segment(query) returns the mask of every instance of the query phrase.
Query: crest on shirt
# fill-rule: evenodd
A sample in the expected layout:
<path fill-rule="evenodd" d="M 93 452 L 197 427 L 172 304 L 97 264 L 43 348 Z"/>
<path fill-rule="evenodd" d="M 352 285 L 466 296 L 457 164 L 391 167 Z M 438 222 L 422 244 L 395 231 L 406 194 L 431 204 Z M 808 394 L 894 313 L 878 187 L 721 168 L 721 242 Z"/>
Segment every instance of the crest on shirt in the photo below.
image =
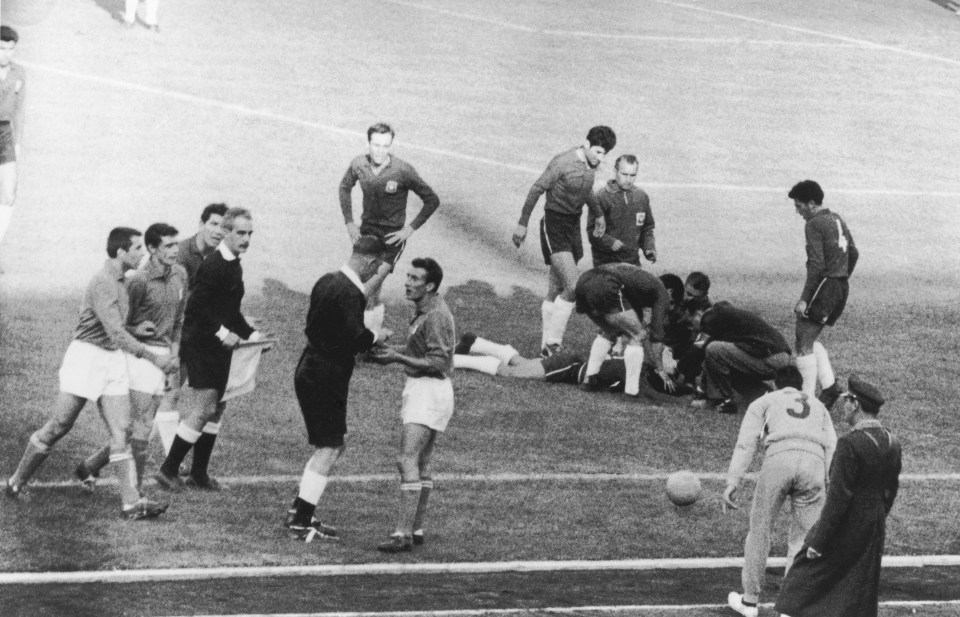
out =
<path fill-rule="evenodd" d="M 395 180 L 391 180 L 386 183 L 385 191 L 392 194 L 397 192 L 398 188 L 398 184 Z"/>
<path fill-rule="evenodd" d="M 645 212 L 640 212 L 636 213 L 636 225 L 641 227 L 644 223 L 645 219 Z"/>

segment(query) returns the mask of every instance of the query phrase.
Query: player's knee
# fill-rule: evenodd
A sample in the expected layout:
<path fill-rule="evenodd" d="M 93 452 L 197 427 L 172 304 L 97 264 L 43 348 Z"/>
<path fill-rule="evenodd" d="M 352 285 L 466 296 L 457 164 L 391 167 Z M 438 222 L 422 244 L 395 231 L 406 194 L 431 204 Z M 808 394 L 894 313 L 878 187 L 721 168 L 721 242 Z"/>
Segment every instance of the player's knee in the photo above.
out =
<path fill-rule="evenodd" d="M 52 419 L 37 431 L 34 434 L 30 439 L 37 445 L 42 445 L 47 447 L 51 447 L 72 429 L 74 422 L 73 420 Z"/>

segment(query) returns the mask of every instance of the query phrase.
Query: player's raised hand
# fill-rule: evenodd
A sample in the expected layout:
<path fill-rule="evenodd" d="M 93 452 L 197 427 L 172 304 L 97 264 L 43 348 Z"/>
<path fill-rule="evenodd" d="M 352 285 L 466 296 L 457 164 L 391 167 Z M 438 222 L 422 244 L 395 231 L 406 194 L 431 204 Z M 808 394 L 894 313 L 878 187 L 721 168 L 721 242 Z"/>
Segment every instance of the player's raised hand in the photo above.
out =
<path fill-rule="evenodd" d="M 387 234 L 384 237 L 386 244 L 391 245 L 399 244 L 405 241 L 413 234 L 414 230 L 411 226 L 405 225 L 401 230 Z"/>
<path fill-rule="evenodd" d="M 347 231 L 352 245 L 356 244 L 360 237 L 361 237 L 361 233 L 358 226 L 354 222 L 350 222 L 346 224 Z"/>
<path fill-rule="evenodd" d="M 734 496 L 737 490 L 736 486 L 728 484 L 722 496 L 722 506 L 724 513 L 729 508 L 733 510 L 738 510 L 738 505 L 734 502 L 735 497 Z"/>
<path fill-rule="evenodd" d="M 519 248 L 524 241 L 527 233 L 527 227 L 523 225 L 517 225 L 514 232 L 512 236 L 512 241 L 515 247 Z"/>

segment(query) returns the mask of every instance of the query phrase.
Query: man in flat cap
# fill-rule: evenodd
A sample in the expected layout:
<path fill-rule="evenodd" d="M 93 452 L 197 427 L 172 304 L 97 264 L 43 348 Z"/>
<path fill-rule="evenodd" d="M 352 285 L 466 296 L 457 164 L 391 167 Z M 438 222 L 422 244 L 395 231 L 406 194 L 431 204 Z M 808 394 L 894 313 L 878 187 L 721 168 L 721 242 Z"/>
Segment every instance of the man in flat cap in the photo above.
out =
<path fill-rule="evenodd" d="M 877 416 L 885 400 L 877 388 L 851 374 L 847 392 L 842 394 L 844 419 L 853 430 L 839 439 L 831 467 L 826 501 L 819 520 L 812 529 L 784 581 L 775 609 L 785 617 L 818 616 L 875 617 L 878 610 L 878 590 L 885 533 L 885 521 L 897 494 L 901 464 L 901 447 L 892 434 L 882 427 Z"/>

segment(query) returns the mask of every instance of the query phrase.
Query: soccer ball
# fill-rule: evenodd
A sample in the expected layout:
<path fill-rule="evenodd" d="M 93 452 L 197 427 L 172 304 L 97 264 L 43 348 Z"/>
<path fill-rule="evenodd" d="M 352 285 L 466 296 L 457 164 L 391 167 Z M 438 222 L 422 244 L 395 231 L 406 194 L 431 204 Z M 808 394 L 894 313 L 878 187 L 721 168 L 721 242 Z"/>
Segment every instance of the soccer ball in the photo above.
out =
<path fill-rule="evenodd" d="M 672 503 L 678 506 L 688 506 L 696 502 L 699 497 L 701 490 L 701 484 L 699 480 L 692 472 L 684 470 L 673 473 L 668 477 L 666 484 L 666 492 L 668 497 Z"/>

